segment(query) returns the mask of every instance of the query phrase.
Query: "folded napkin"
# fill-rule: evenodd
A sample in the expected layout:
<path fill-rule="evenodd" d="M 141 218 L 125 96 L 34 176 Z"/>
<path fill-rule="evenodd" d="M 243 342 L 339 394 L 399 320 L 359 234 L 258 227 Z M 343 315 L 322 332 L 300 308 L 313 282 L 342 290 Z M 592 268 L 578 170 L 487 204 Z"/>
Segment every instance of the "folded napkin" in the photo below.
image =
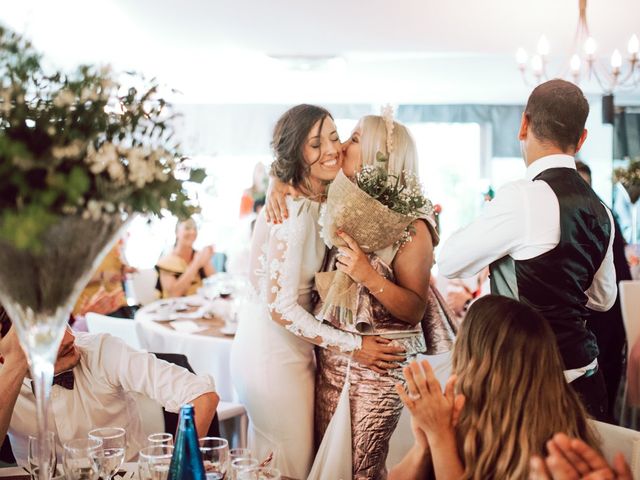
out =
<path fill-rule="evenodd" d="M 199 325 L 197 323 L 190 320 L 181 320 L 179 321 L 174 321 L 170 323 L 174 330 L 183 333 L 195 333 L 203 331 L 208 329 L 210 327 Z"/>

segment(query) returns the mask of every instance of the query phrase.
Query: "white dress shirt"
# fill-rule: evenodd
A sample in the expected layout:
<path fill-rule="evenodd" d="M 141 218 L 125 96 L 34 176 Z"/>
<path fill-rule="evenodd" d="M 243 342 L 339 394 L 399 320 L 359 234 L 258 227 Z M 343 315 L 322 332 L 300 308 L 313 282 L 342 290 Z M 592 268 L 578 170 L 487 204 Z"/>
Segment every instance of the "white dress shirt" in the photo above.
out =
<path fill-rule="evenodd" d="M 52 386 L 50 427 L 56 434 L 58 458 L 63 453 L 62 445 L 75 438 L 85 438 L 91 429 L 101 427 L 122 427 L 126 429 L 128 447 L 125 462 L 134 459 L 147 442 L 142 428 L 140 415 L 133 394 L 138 393 L 154 399 L 169 411 L 178 412 L 181 406 L 206 393 L 215 391 L 213 380 L 208 376 L 197 376 L 180 367 L 158 359 L 152 354 L 135 350 L 116 337 L 104 334 L 76 333 L 76 343 L 81 353 L 80 363 L 73 369 L 75 380 L 74 388 L 69 390 L 57 385 Z M 25 379 L 12 415 L 9 432 L 13 452 L 19 465 L 27 465 L 28 437 L 37 433 L 35 396 L 32 391 L 30 379 Z"/>
<path fill-rule="evenodd" d="M 548 169 L 562 167 L 575 169 L 574 157 L 567 155 L 552 155 L 535 160 L 527 169 L 526 179 L 512 182 L 499 189 L 494 199 L 486 204 L 480 216 L 468 226 L 457 231 L 444 243 L 438 258 L 439 272 L 449 278 L 463 278 L 476 274 L 483 268 L 495 261 L 508 255 L 517 261 L 537 257 L 555 248 L 560 240 L 560 211 L 558 199 L 549 185 L 543 181 L 532 181 L 537 175 Z M 605 207 L 611 223 L 611 234 L 605 258 L 595 275 L 592 283 L 586 292 L 588 299 L 587 307 L 597 311 L 607 311 L 613 306 L 617 293 L 616 279 L 613 256 L 614 223 L 609 209 Z"/>
<path fill-rule="evenodd" d="M 559 244 L 561 234 L 559 201 L 551 188 L 545 181 L 532 181 L 535 177 L 545 170 L 553 168 L 576 168 L 573 156 L 557 154 L 540 158 L 528 166 L 525 179 L 509 183 L 498 190 L 494 199 L 486 204 L 480 216 L 468 226 L 457 231 L 444 243 L 438 258 L 439 272 L 449 278 L 464 278 L 475 274 L 493 262 L 508 255 L 517 261 L 535 258 L 555 248 Z M 609 209 L 605 207 L 611 223 L 611 234 L 606 255 L 586 293 L 588 300 L 587 307 L 597 311 L 608 311 L 613 305 L 617 295 L 616 277 L 613 259 L 614 222 Z M 597 360 L 582 368 L 565 371 L 565 376 L 569 382 L 579 377 L 597 365 Z"/>

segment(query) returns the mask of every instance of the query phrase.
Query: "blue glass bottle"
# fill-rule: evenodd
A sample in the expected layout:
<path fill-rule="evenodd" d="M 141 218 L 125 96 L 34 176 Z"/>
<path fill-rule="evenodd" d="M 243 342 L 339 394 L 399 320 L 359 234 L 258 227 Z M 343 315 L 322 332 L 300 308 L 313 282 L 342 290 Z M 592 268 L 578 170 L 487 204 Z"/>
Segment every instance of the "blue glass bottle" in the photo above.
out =
<path fill-rule="evenodd" d="M 178 430 L 174 447 L 174 451 L 170 465 L 168 480 L 206 480 L 205 471 L 194 421 L 194 410 L 191 404 L 182 406 L 180 413 Z"/>

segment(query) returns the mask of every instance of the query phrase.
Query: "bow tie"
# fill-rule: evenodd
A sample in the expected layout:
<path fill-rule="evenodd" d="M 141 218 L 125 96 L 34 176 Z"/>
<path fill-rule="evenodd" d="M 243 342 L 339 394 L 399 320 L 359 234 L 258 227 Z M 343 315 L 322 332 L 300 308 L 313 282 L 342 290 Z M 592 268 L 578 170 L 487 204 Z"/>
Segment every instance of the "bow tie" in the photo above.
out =
<path fill-rule="evenodd" d="M 54 376 L 53 385 L 58 385 L 68 390 L 72 390 L 74 387 L 75 379 L 74 375 L 73 370 L 69 370 Z M 32 389 L 35 393 L 34 385 L 32 380 Z"/>

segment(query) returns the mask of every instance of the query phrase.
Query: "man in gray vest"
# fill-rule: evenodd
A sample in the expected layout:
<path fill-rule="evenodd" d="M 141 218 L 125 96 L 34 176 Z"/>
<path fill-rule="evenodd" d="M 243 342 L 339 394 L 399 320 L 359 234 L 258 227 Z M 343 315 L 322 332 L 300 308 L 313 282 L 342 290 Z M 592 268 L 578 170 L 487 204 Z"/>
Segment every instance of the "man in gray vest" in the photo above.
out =
<path fill-rule="evenodd" d="M 526 179 L 509 183 L 498 191 L 493 201 L 487 204 L 477 220 L 452 235 L 443 246 L 438 259 L 440 272 L 447 277 L 456 278 L 474 275 L 486 266 L 491 266 L 491 292 L 522 301 L 540 312 L 549 322 L 556 336 L 559 351 L 564 361 L 566 379 L 580 395 L 589 413 L 597 419 L 606 419 L 607 395 L 602 373 L 598 369 L 598 349 L 595 337 L 587 328 L 585 322 L 589 310 L 608 311 L 615 301 L 617 292 L 612 250 L 614 231 L 612 215 L 577 172 L 574 157 L 587 138 L 586 121 L 590 107 L 581 90 L 572 83 L 557 79 L 543 83 L 533 90 L 523 114 L 519 134 L 526 166 Z"/>

